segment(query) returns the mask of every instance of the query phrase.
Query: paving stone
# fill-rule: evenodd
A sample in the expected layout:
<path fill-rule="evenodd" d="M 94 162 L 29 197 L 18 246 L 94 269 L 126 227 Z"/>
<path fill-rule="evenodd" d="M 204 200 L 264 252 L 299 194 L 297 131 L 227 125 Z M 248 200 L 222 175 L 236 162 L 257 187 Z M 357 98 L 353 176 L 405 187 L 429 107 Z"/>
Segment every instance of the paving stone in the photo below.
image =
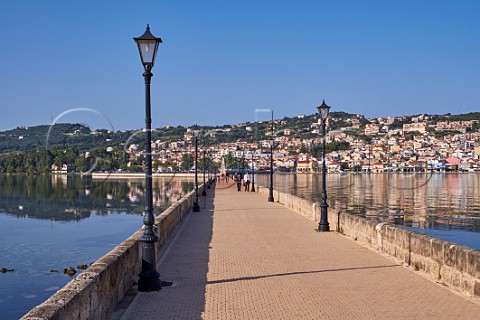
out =
<path fill-rule="evenodd" d="M 429 280 L 391 259 L 334 232 L 320 233 L 314 231 L 316 223 L 306 219 L 277 203 L 271 203 L 258 194 L 237 191 L 233 186 L 228 188 L 223 185 L 211 190 L 200 212 L 190 213 L 165 251 L 159 258 L 158 268 L 163 281 L 172 281 L 173 285 L 158 292 L 139 292 L 120 318 L 124 320 L 131 319 L 227 319 L 376 319 L 380 320 L 397 319 L 473 319 L 480 320 L 480 305 Z"/>

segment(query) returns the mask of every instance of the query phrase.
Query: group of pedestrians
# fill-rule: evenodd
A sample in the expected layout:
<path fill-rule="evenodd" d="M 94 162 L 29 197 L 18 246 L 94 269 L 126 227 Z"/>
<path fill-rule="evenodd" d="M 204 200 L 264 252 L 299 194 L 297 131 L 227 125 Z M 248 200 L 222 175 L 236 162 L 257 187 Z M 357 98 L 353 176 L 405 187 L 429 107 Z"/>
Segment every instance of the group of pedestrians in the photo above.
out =
<path fill-rule="evenodd" d="M 240 191 L 241 191 L 242 183 L 243 181 L 244 191 L 250 191 L 250 176 L 248 170 L 243 176 L 243 178 L 240 172 L 237 172 L 234 178 L 235 181 L 237 185 L 237 190 Z"/>
<path fill-rule="evenodd" d="M 219 173 L 217 174 L 216 179 L 219 184 L 223 182 L 223 183 L 227 184 L 229 179 L 229 173 L 227 172 L 225 173 L 221 173 L 221 174 Z"/>

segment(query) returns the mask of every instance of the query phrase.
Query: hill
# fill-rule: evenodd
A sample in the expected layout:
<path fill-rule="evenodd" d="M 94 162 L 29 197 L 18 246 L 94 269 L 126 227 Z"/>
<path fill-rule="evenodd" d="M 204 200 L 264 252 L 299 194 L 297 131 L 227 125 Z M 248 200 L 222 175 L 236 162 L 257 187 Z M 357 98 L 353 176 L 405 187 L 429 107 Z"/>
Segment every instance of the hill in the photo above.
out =
<path fill-rule="evenodd" d="M 93 131 L 84 124 L 60 123 L 53 126 L 45 125 L 30 127 L 21 127 L 11 130 L 0 132 L 0 154 L 4 154 L 19 151 L 47 149 L 53 147 L 64 148 L 74 145 L 79 152 L 83 152 L 98 148 L 105 149 L 109 147 L 122 146 L 126 143 L 130 144 L 134 143 L 144 148 L 144 135 L 135 130 L 119 131 L 114 132 L 102 129 Z M 248 140 L 263 139 L 271 130 L 270 121 L 260 121 L 255 123 L 248 122 L 243 124 L 216 126 L 202 126 L 198 128 L 205 132 L 213 130 L 219 133 L 216 137 L 216 142 L 232 142 L 242 139 Z M 313 136 L 310 125 L 318 120 L 318 114 L 313 114 L 275 120 L 274 130 L 278 132 L 289 128 L 296 138 L 309 138 Z M 152 141 L 159 140 L 169 142 L 183 140 L 188 128 L 181 126 L 166 126 L 152 131 Z M 345 121 L 350 118 L 357 118 L 361 124 L 357 131 L 358 135 L 362 135 L 365 125 L 375 120 L 367 119 L 361 115 L 351 114 L 336 110 L 329 115 L 336 120 L 330 123 L 330 130 L 335 130 L 349 125 Z M 430 123 L 434 124 L 440 121 L 457 121 L 480 120 L 480 112 L 471 112 L 473 113 L 454 115 L 449 114 L 441 115 L 427 115 Z M 412 118 L 419 117 L 412 114 L 412 116 L 396 117 L 394 123 L 390 124 L 392 128 L 401 128 L 403 124 L 412 122 Z M 250 130 L 244 129 L 250 126 Z"/>

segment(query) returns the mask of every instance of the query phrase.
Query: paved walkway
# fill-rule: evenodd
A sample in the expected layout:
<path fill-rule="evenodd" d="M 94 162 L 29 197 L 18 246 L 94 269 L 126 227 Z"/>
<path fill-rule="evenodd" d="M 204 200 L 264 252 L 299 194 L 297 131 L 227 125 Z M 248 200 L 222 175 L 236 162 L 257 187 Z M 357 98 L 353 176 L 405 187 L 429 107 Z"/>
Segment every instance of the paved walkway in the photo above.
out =
<path fill-rule="evenodd" d="M 191 213 L 159 259 L 158 268 L 164 281 L 173 281 L 173 287 L 164 287 L 160 292 L 138 293 L 120 318 L 124 320 L 131 319 L 339 319 L 366 319 L 370 320 L 403 319 L 421 320 L 426 319 L 480 319 L 480 305 L 469 300 L 430 280 L 384 256 L 334 232 L 324 233 L 315 232 L 316 223 L 308 220 L 277 203 L 268 203 L 267 199 L 257 194 L 236 191 L 236 187 L 218 185 L 214 193 L 211 188 L 206 199 L 200 198 L 201 212 Z"/>

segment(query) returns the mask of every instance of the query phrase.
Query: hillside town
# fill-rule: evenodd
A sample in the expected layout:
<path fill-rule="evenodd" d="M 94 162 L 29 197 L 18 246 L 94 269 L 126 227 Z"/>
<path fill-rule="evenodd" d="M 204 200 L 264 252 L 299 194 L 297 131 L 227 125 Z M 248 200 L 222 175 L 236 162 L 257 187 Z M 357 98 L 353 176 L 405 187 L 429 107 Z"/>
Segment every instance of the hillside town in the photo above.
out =
<path fill-rule="evenodd" d="M 362 172 L 436 172 L 459 171 L 469 172 L 480 171 L 480 132 L 478 128 L 479 120 L 457 121 L 431 121 L 430 116 L 425 115 L 406 117 L 364 118 L 360 115 L 355 115 L 348 118 L 337 118 L 332 116 L 326 120 L 325 145 L 339 143 L 347 147 L 336 150 L 327 150 L 325 157 L 327 172 L 355 171 Z M 273 148 L 273 167 L 274 171 L 295 172 L 318 172 L 322 167 L 322 153 L 315 152 L 323 143 L 321 118 L 312 115 L 312 120 L 308 128 L 289 128 L 287 120 L 273 120 L 273 130 L 268 131 L 259 139 L 244 139 L 240 138 L 233 142 L 216 142 L 216 136 L 230 130 L 244 130 L 251 133 L 255 131 L 255 123 L 245 123 L 234 125 L 229 128 L 202 132 L 198 139 L 198 158 L 208 157 L 219 169 L 223 159 L 237 159 L 237 165 L 243 169 L 253 167 L 258 171 L 269 170 L 271 152 Z M 185 155 L 193 155 L 195 151 L 195 139 L 193 127 L 187 127 L 183 138 L 176 141 L 152 141 L 154 167 L 159 172 L 173 172 L 186 165 L 181 163 L 186 159 Z M 137 144 L 130 144 L 126 149 L 132 164 L 142 153 Z M 298 137 L 297 132 L 311 132 L 310 138 Z M 401 127 L 391 125 L 396 121 L 404 122 Z M 339 123 L 347 125 L 340 128 Z M 303 118 L 304 114 L 296 117 Z"/>

